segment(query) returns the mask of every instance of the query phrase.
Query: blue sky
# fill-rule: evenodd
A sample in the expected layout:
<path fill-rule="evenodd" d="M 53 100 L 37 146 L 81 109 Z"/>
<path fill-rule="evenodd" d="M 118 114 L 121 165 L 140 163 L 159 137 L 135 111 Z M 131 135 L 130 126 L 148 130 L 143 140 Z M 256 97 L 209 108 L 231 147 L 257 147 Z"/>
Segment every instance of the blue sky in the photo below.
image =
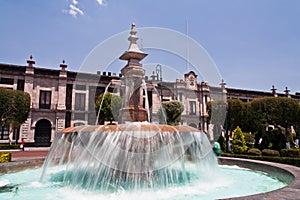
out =
<path fill-rule="evenodd" d="M 136 23 L 137 27 L 160 27 L 186 33 L 186 20 L 188 20 L 189 36 L 203 46 L 217 65 L 221 75 L 229 87 L 269 91 L 273 83 L 280 93 L 287 85 L 292 93 L 300 92 L 300 1 L 296 0 L 194 0 L 185 1 L 173 0 L 150 1 L 126 0 L 30 0 L 24 1 L 16 0 L 0 0 L 0 63 L 20 64 L 24 66 L 31 53 L 36 61 L 36 66 L 57 69 L 61 61 L 65 58 L 69 70 L 78 70 L 85 58 L 93 48 L 111 36 L 123 31 L 128 31 L 132 22 Z M 179 67 L 185 63 L 168 55 L 161 55 L 157 52 L 148 51 L 149 55 L 145 62 L 160 63 Z M 117 62 L 121 69 L 125 62 Z"/>

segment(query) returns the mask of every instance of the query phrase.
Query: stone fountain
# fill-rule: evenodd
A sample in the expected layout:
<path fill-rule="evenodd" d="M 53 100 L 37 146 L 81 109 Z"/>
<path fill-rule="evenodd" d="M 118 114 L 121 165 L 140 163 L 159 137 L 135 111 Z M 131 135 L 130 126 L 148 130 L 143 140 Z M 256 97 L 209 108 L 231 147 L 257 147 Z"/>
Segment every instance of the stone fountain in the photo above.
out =
<path fill-rule="evenodd" d="M 100 189 L 106 191 L 116 188 L 152 188 L 184 183 L 190 181 L 190 177 L 189 173 L 185 168 L 185 161 L 192 160 L 196 169 L 203 170 L 212 170 L 217 168 L 217 160 L 213 153 L 209 142 L 205 134 L 194 128 L 186 126 L 171 126 L 163 124 L 152 124 L 148 122 L 148 114 L 146 109 L 142 107 L 142 99 L 143 89 L 142 84 L 145 72 L 140 61 L 148 55 L 141 51 L 136 43 L 138 39 L 135 24 L 132 24 L 130 35 L 128 39 L 130 43 L 128 50 L 123 53 L 120 57 L 121 60 L 126 60 L 127 64 L 121 69 L 122 77 L 122 86 L 124 90 L 122 98 L 122 108 L 120 111 L 120 124 L 116 125 L 102 125 L 73 127 L 65 129 L 61 134 L 57 134 L 57 138 L 53 143 L 48 157 L 44 165 L 42 179 L 47 176 L 49 167 L 63 165 L 65 169 L 63 180 L 66 184 L 76 187 L 85 188 L 89 190 L 95 190 Z"/>

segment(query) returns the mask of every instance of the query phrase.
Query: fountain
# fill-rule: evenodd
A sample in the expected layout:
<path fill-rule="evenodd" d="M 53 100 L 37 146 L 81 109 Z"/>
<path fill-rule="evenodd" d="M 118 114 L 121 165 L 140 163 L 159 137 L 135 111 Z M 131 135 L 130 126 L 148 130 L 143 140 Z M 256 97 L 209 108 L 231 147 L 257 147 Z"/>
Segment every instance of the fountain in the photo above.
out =
<path fill-rule="evenodd" d="M 138 190 L 145 188 L 166 187 L 170 185 L 183 184 L 189 182 L 191 178 L 185 166 L 186 161 L 189 160 L 194 163 L 194 167 L 205 172 L 204 170 L 208 170 L 212 172 L 217 170 L 217 160 L 212 151 L 209 142 L 204 133 L 202 133 L 197 129 L 186 126 L 171 126 L 164 124 L 155 124 L 149 123 L 149 115 L 146 109 L 142 105 L 142 98 L 143 90 L 146 90 L 144 78 L 145 71 L 139 62 L 148 55 L 139 49 L 136 42 L 137 40 L 135 25 L 133 23 L 129 39 L 130 42 L 129 49 L 120 56 L 120 60 L 126 60 L 127 64 L 121 69 L 122 77 L 121 87 L 123 88 L 122 104 L 119 120 L 120 124 L 116 125 L 104 125 L 71 127 L 58 134 L 56 139 L 53 144 L 48 157 L 44 165 L 44 171 L 41 178 L 42 182 L 47 176 L 49 166 L 63 165 L 66 169 L 64 173 L 63 181 L 68 185 L 72 187 L 84 188 L 88 190 L 100 190 L 104 191 L 117 190 L 121 188 Z"/>
<path fill-rule="evenodd" d="M 285 186 L 286 184 L 272 177 L 251 171 L 234 167 L 219 167 L 217 159 L 205 134 L 197 129 L 187 126 L 171 126 L 164 124 L 149 123 L 149 108 L 142 108 L 142 94 L 145 89 L 144 70 L 139 62 L 148 55 L 138 49 L 135 25 L 133 23 L 129 39 L 130 45 L 128 50 L 121 55 L 120 59 L 128 61 L 126 65 L 121 71 L 122 75 L 121 88 L 123 88 L 122 107 L 120 111 L 119 124 L 70 127 L 57 134 L 42 168 L 17 173 L 0 177 L 0 198 L 31 199 L 31 195 L 37 198 L 50 199 L 155 199 L 211 199 L 245 195 L 273 190 Z M 256 184 L 251 188 L 246 187 L 248 183 L 242 179 L 249 180 L 254 177 Z M 16 181 L 16 177 L 23 177 Z M 237 188 L 232 185 L 242 186 Z M 241 191 L 241 187 L 247 188 Z M 1 189 L 6 190 L 2 194 Z M 40 175 L 40 181 L 37 180 Z"/>

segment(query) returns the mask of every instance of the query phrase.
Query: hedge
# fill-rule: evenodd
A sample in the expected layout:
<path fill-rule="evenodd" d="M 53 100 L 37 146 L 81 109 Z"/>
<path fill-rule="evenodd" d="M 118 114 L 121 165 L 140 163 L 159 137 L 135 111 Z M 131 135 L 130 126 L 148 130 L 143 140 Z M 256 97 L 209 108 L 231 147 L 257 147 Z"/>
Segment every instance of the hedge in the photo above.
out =
<path fill-rule="evenodd" d="M 298 149 L 283 149 L 280 151 L 280 155 L 283 157 L 291 157 L 300 158 L 300 150 Z"/>
<path fill-rule="evenodd" d="M 9 162 L 11 161 L 11 153 L 9 152 L 0 152 L 0 163 Z"/>
<path fill-rule="evenodd" d="M 0 150 L 4 150 L 15 149 L 20 149 L 20 144 L 11 144 L 13 145 L 5 144 L 0 144 Z"/>
<path fill-rule="evenodd" d="M 253 148 L 247 151 L 249 152 L 246 152 L 250 155 L 254 155 L 261 156 L 262 154 L 262 153 L 259 149 L 255 148 Z"/>
<path fill-rule="evenodd" d="M 295 166 L 300 167 L 300 158 L 282 157 L 265 156 L 261 156 L 247 155 L 242 154 L 236 155 L 238 154 L 224 153 L 222 151 L 221 156 L 228 157 L 244 158 L 247 159 L 260 160 L 264 161 L 275 162 L 279 163 L 292 165 Z"/>
<path fill-rule="evenodd" d="M 263 149 L 262 151 L 262 155 L 267 156 L 278 156 L 279 158 L 280 154 L 279 151 L 270 149 Z"/>

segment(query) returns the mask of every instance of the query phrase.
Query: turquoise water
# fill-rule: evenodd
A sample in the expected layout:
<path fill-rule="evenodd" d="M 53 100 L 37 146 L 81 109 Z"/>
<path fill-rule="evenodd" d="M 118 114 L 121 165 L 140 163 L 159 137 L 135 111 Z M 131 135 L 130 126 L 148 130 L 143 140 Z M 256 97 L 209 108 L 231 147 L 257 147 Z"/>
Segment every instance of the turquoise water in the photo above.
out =
<path fill-rule="evenodd" d="M 61 178 L 64 174 L 63 167 L 56 167 L 51 169 L 51 176 L 47 177 L 45 181 L 39 182 L 42 171 L 41 168 L 30 170 L 0 176 L 0 200 L 10 199 L 23 200 L 46 199 L 79 199 L 77 200 L 85 199 L 94 200 L 92 199 L 119 200 L 131 200 L 140 199 L 151 200 L 156 199 L 160 200 L 169 199 L 175 200 L 192 199 L 214 199 L 241 196 L 271 191 L 288 185 L 275 178 L 267 175 L 267 174 L 233 166 L 220 166 L 219 174 L 212 174 L 208 173 L 200 175 L 193 171 L 192 162 L 186 166 L 189 177 L 190 176 L 189 183 L 171 185 L 167 187 L 159 187 L 148 189 L 131 190 L 120 187 L 115 189 L 111 192 L 89 191 L 82 189 L 69 187 L 63 183 Z"/>

